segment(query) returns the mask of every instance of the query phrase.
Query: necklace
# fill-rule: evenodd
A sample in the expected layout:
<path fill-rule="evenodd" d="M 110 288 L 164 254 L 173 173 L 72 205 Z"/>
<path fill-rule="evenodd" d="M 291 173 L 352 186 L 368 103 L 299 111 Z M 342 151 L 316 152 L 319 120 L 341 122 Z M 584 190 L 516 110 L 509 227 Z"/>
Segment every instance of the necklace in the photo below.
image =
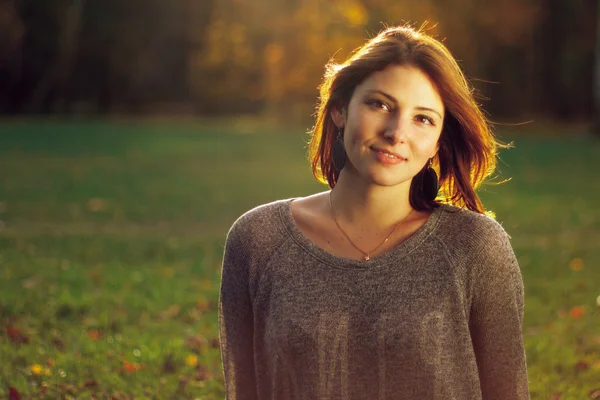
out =
<path fill-rule="evenodd" d="M 354 248 L 363 254 L 364 261 L 369 261 L 371 257 L 370 255 L 374 253 L 378 249 L 388 241 L 395 232 L 400 225 L 411 215 L 414 210 L 413 209 L 398 223 L 387 237 L 378 245 L 370 251 L 366 252 L 359 248 L 350 238 L 342 228 L 338 222 L 335 215 L 334 209 L 332 205 L 331 195 L 332 191 L 330 191 L 329 196 L 329 203 L 332 216 L 335 223 L 340 231 Z"/>

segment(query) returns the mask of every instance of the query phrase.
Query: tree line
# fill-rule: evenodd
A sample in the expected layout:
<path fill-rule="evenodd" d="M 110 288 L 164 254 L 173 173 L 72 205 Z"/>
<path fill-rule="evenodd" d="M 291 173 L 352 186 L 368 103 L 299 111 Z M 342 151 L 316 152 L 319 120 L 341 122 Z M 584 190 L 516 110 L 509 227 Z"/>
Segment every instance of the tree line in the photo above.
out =
<path fill-rule="evenodd" d="M 540 117 L 568 120 L 589 119 L 593 113 L 594 52 L 598 13 L 596 0 L 498 0 L 492 3 L 473 0 L 288 0 L 283 2 L 279 0 L 126 0 L 0 0 L 0 114 L 145 113 L 168 112 L 203 115 L 262 114 L 294 119 L 310 116 L 316 103 L 317 87 L 324 72 L 324 66 L 331 58 L 341 62 L 354 49 L 385 26 L 408 22 L 420 26 L 425 20 L 427 31 L 445 43 L 457 58 L 480 95 L 482 104 L 494 119 Z"/>

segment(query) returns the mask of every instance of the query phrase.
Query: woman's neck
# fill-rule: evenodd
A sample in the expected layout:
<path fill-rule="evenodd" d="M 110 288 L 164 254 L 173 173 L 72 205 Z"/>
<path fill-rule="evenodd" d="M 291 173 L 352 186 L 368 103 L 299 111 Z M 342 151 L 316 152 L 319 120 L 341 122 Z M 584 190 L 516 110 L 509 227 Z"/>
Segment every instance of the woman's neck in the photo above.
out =
<path fill-rule="evenodd" d="M 345 221 L 350 224 L 358 224 L 367 229 L 380 230 L 385 229 L 406 218 L 413 210 L 409 200 L 410 182 L 392 186 L 381 186 L 370 183 L 361 178 L 342 173 L 331 194 L 332 207 L 334 207 L 337 219 Z"/>

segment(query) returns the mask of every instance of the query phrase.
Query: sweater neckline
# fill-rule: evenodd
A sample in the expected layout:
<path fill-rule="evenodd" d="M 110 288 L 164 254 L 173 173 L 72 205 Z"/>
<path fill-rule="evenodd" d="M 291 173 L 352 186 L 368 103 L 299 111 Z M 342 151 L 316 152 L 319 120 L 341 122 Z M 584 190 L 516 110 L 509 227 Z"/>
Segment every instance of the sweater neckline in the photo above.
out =
<path fill-rule="evenodd" d="M 368 261 L 352 259 L 335 255 L 322 248 L 306 237 L 297 224 L 292 215 L 291 208 L 292 201 L 298 198 L 291 198 L 283 201 L 280 211 L 280 219 L 293 240 L 305 250 L 313 256 L 323 262 L 336 267 L 365 269 L 385 265 L 390 263 L 397 262 L 408 255 L 425 241 L 433 232 L 437 226 L 444 209 L 451 206 L 442 204 L 432 212 L 425 223 L 411 236 L 393 248 L 381 254 L 374 256 Z"/>

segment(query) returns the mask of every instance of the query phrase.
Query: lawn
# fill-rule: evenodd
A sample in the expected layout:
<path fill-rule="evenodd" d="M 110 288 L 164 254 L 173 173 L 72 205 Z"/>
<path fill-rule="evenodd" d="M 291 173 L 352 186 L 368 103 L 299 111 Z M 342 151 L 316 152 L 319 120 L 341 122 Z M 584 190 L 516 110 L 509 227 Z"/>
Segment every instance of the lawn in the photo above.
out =
<path fill-rule="evenodd" d="M 222 399 L 224 395 L 218 341 L 217 308 L 220 265 L 225 234 L 233 221 L 250 207 L 276 199 L 300 196 L 326 189 L 313 180 L 305 155 L 307 138 L 302 129 L 284 130 L 249 123 L 199 122 L 11 121 L 0 122 L 0 398 L 7 398 L 10 388 L 27 398 Z M 597 204 L 600 192 L 596 177 L 600 167 L 600 143 L 575 131 L 546 137 L 530 137 L 514 132 L 503 137 L 514 142 L 516 147 L 502 152 L 498 179 L 511 178 L 506 184 L 485 186 L 479 191 L 487 208 L 492 209 L 510 235 L 521 266 L 526 287 L 525 338 L 532 399 L 600 399 L 600 208 Z"/>

